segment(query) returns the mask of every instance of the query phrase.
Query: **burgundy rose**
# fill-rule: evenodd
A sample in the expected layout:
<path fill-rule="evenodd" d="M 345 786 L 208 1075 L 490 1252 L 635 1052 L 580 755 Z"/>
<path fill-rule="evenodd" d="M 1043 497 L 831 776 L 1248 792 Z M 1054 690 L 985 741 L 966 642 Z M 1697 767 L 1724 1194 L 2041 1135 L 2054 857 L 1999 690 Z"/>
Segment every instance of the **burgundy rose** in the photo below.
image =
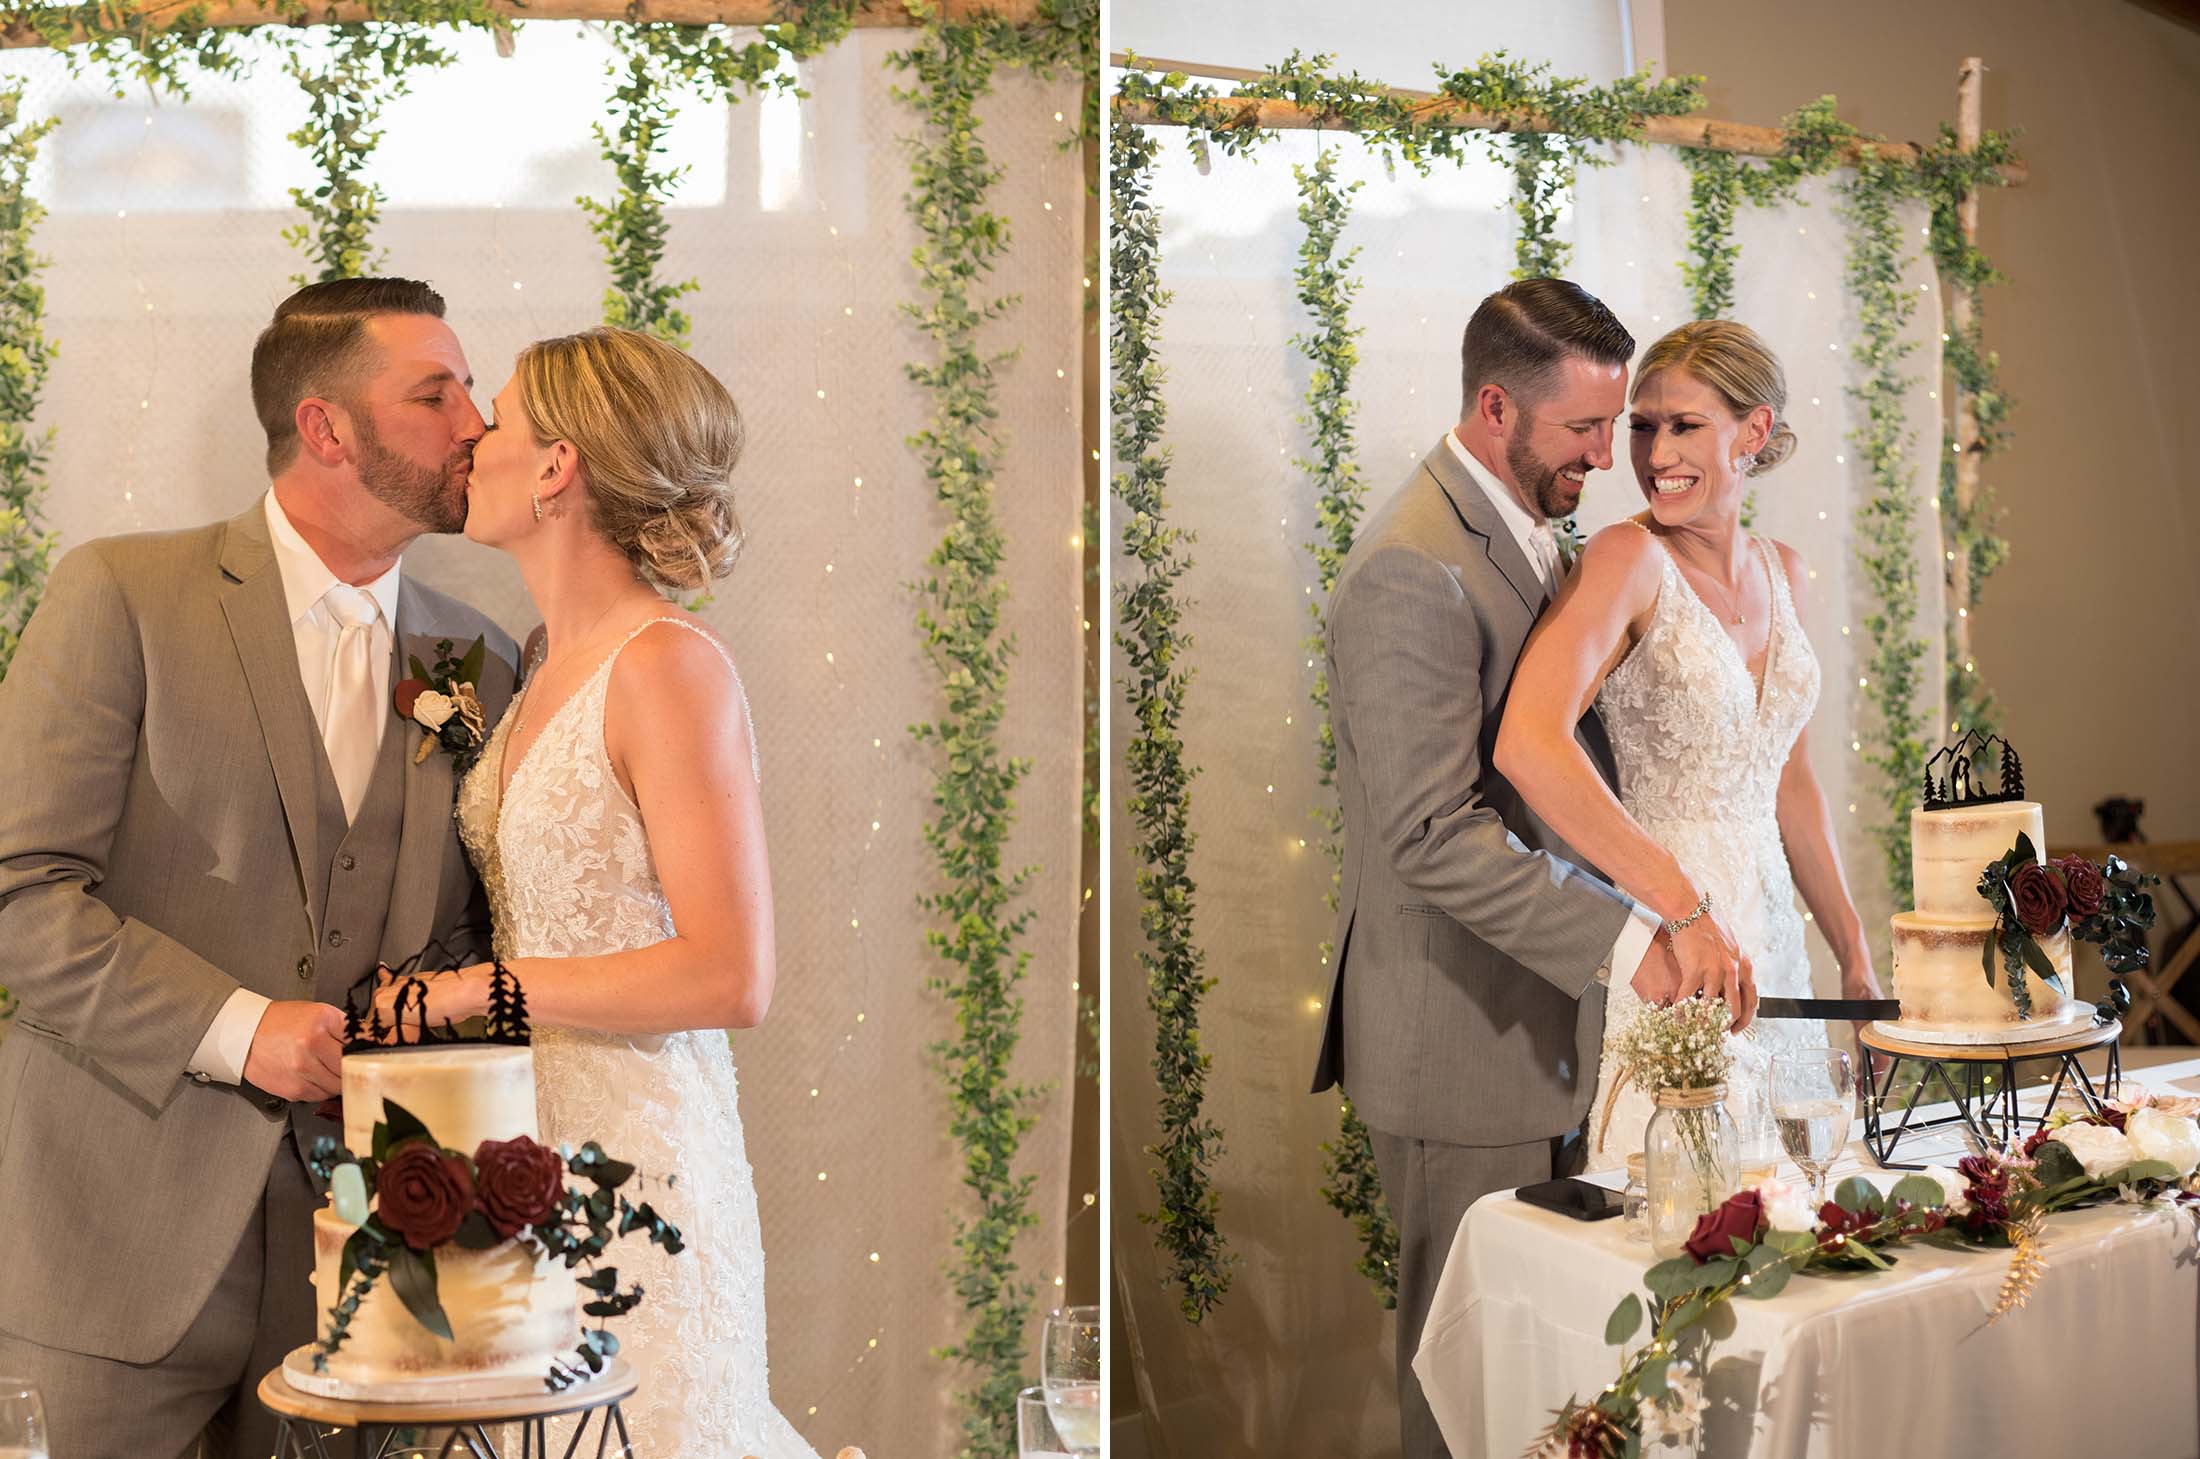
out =
<path fill-rule="evenodd" d="M 2070 915 L 2075 920 L 2081 920 L 2099 911 L 2106 893 L 2106 881 L 2100 868 L 2082 857 L 2074 855 L 2055 859 L 2050 863 L 2061 876 L 2067 894 Z"/>
<path fill-rule="evenodd" d="M 1753 1188 L 1737 1193 L 1715 1209 L 1700 1216 L 1684 1248 L 1699 1266 L 1717 1258 L 1734 1256 L 1733 1237 L 1754 1243 L 1763 1225 L 1762 1200 L 1757 1190 Z"/>
<path fill-rule="evenodd" d="M 2044 1126 L 2026 1138 L 2021 1148 L 2022 1155 L 2028 1159 L 2035 1159 L 2040 1146 L 2054 1138 L 2055 1133 L 2053 1129 Z"/>
<path fill-rule="evenodd" d="M 499 1236 L 508 1239 L 550 1217 L 564 1194 L 564 1162 L 556 1152 L 523 1135 L 505 1141 L 489 1140 L 482 1142 L 475 1155 L 475 1176 L 481 1210 Z"/>
<path fill-rule="evenodd" d="M 376 1180 L 377 1216 L 382 1225 L 400 1236 L 413 1250 L 428 1250 L 450 1239 L 474 1204 L 474 1185 L 463 1157 L 444 1152 L 425 1140 L 412 1140 L 393 1151 L 381 1166 Z"/>
<path fill-rule="evenodd" d="M 1840 1249 L 1849 1237 L 1875 1224 L 1875 1218 L 1867 1212 L 1850 1210 L 1829 1199 L 1823 1204 L 1819 1213 L 1818 1243 L 1821 1249 L 1831 1251 Z"/>
<path fill-rule="evenodd" d="M 2018 921 L 2035 937 L 2044 937 L 2062 929 L 2068 902 L 2063 883 L 2038 862 L 2028 862 L 2018 866 L 2009 876 L 2008 883 L 2011 905 Z"/>
<path fill-rule="evenodd" d="M 407 678 L 398 683 L 393 689 L 394 706 L 399 717 L 408 721 L 412 720 L 416 702 L 421 694 L 427 691 L 431 686 L 419 679 Z"/>

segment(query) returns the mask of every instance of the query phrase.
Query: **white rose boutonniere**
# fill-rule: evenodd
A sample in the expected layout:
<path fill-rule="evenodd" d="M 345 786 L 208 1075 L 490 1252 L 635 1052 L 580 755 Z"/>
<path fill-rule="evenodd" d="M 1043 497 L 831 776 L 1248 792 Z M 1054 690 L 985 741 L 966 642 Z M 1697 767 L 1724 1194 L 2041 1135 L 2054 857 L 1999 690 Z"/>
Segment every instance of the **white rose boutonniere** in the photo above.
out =
<path fill-rule="evenodd" d="M 448 696 L 431 689 L 421 692 L 414 701 L 413 719 L 431 733 L 440 730 L 456 711 L 456 702 Z"/>
<path fill-rule="evenodd" d="M 425 731 L 413 762 L 420 765 L 439 746 L 451 755 L 458 778 L 463 778 L 479 757 L 487 736 L 486 712 L 476 692 L 486 659 L 485 638 L 478 638 L 462 658 L 453 657 L 451 640 L 437 641 L 438 660 L 431 671 L 416 655 L 409 658 L 411 676 L 394 686 L 394 708 L 400 717 Z"/>
<path fill-rule="evenodd" d="M 2109 1126 L 2089 1123 L 2072 1123 L 2054 1130 L 2053 1141 L 2064 1145 L 2078 1161 L 2089 1179 L 2098 1180 L 2133 1163 L 2137 1157 L 2130 1139 L 2123 1133 Z"/>
<path fill-rule="evenodd" d="M 2136 1159 L 2162 1161 L 2172 1166 L 2177 1178 L 2189 1177 L 2200 1164 L 2200 1125 L 2190 1118 L 2169 1114 L 2159 1108 L 2139 1108 L 2126 1117 L 2125 1135 Z"/>

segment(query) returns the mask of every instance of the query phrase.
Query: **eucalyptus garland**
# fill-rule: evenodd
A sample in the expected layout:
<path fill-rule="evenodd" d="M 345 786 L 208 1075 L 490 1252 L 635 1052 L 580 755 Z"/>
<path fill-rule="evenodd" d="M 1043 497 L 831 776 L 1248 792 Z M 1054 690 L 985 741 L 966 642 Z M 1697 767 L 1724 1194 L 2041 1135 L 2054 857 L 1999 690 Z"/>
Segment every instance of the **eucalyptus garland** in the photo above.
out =
<path fill-rule="evenodd" d="M 1192 672 L 1183 662 L 1191 640 L 1180 629 L 1186 606 L 1177 585 L 1190 569 L 1192 534 L 1167 523 L 1166 477 L 1171 453 L 1162 443 L 1164 369 L 1158 358 L 1159 317 L 1170 296 L 1158 286 L 1159 220 L 1149 196 L 1156 144 L 1144 128 L 1120 124 L 1111 129 L 1109 168 L 1113 487 L 1123 511 L 1122 548 L 1131 565 L 1115 585 L 1118 625 L 1115 638 L 1125 655 L 1127 700 L 1137 727 L 1124 752 L 1141 925 L 1148 944 L 1138 952 L 1155 1026 L 1154 1071 L 1159 1085 L 1158 1138 L 1146 1151 L 1157 1159 L 1158 1210 L 1141 1213 L 1170 1259 L 1180 1310 L 1190 1322 L 1201 1322 L 1229 1288 L 1232 1262 L 1216 1223 L 1219 1203 L 1208 1171 L 1224 1150 L 1220 1129 L 1203 1111 L 1209 1058 L 1198 1036 L 1199 1005 L 1212 985 L 1196 935 L 1188 786 L 1198 770 L 1186 762 L 1179 726 Z"/>
<path fill-rule="evenodd" d="M 387 194 L 361 175 L 383 135 L 378 125 L 385 106 L 409 93 L 414 71 L 447 67 L 456 57 L 431 39 L 426 27 L 439 24 L 497 25 L 498 18 L 482 0 L 412 0 L 403 6 L 382 6 L 386 19 L 318 28 L 330 38 L 331 51 L 324 64 L 315 64 L 306 45 L 292 40 L 284 66 L 309 101 L 306 121 L 287 137 L 310 156 L 322 178 L 317 188 L 291 188 L 292 199 L 307 215 L 306 221 L 285 230 L 283 239 L 298 248 L 318 272 L 292 276 L 295 285 L 359 277 L 379 268 L 383 256 L 371 251 L 370 236 Z"/>
<path fill-rule="evenodd" d="M 46 211 L 26 190 L 41 140 L 56 124 L 55 118 L 33 123 L 21 119 L 22 82 L 0 89 L 0 678 L 4 675 L 43 590 L 58 535 L 44 526 L 45 462 L 54 432 L 36 430 L 35 418 L 56 347 L 43 328 L 44 296 L 38 277 L 47 260 L 34 252 L 31 240 Z"/>
<path fill-rule="evenodd" d="M 1966 324 L 1948 323 L 1942 363 L 1952 389 L 1945 392 L 1938 505 L 1943 544 L 1967 565 L 1967 590 L 1959 602 L 1953 593 L 1945 606 L 1947 632 L 1952 641 L 1958 616 L 1978 609 L 1985 582 L 2006 560 L 2009 545 L 1997 534 L 1999 513 L 1991 492 L 1982 484 L 1968 508 L 1958 499 L 1957 482 L 1962 408 L 1968 403 L 1977 433 L 1971 449 L 1983 461 L 2007 448 L 2010 401 L 2000 386 L 1997 356 L 1983 347 L 1983 291 L 2004 278 L 1963 234 L 1959 210 L 1967 197 L 1982 187 L 2002 184 L 2002 167 L 2016 158 L 2013 138 L 2004 133 L 1985 132 L 1974 149 L 1964 150 L 1952 129 L 1943 125 L 1937 143 L 1923 151 L 1918 174 L 1930 207 L 1930 245 L 1945 300 L 1967 295 L 1972 307 Z M 1991 735 L 1998 728 L 1999 708 L 1974 664 L 1951 653 L 1946 668 L 1946 698 L 1950 722 Z"/>
<path fill-rule="evenodd" d="M 1915 556 L 1917 495 L 1910 481 L 1907 458 L 1913 439 L 1905 421 L 1904 398 L 1909 381 L 1901 365 L 1915 346 L 1899 336 L 1916 309 L 1916 296 L 1902 287 L 1903 248 L 1896 206 L 1916 189 L 1913 171 L 1906 164 L 1866 155 L 1840 191 L 1851 236 L 1845 276 L 1861 326 L 1851 357 L 1865 370 L 1863 381 L 1847 390 L 1865 408 L 1865 420 L 1849 437 L 1863 455 L 1873 492 L 1855 511 L 1859 555 L 1878 605 L 1863 621 L 1872 646 L 1863 678 L 1878 719 L 1864 758 L 1878 772 L 1885 817 L 1875 817 L 1871 828 L 1884 853 L 1889 887 L 1899 892 L 1911 883 L 1911 849 L 1908 818 L 1927 757 L 1926 726 L 1916 706 L 1925 646 L 1917 634 L 1918 590 Z"/>
<path fill-rule="evenodd" d="M 1350 273 L 1359 251 L 1336 252 L 1358 184 L 1340 185 L 1335 178 L 1335 151 L 1324 149 L 1311 168 L 1294 168 L 1302 199 L 1298 215 L 1306 230 L 1295 275 L 1299 299 L 1313 317 L 1313 328 L 1292 340 L 1310 363 L 1305 412 L 1299 421 L 1311 431 L 1312 453 L 1294 462 L 1314 484 L 1320 539 L 1307 543 L 1320 579 L 1308 608 L 1313 628 L 1304 645 L 1316 666 L 1310 692 L 1317 716 L 1315 746 L 1319 782 L 1329 798 L 1312 813 L 1321 831 L 1320 846 L 1332 869 L 1324 903 L 1334 912 L 1341 880 L 1343 819 L 1334 799 L 1336 752 L 1326 672 L 1325 607 L 1363 512 L 1366 484 L 1356 464 L 1350 386 L 1358 355 L 1349 313 L 1360 283 Z M 1368 1132 L 1346 1100 L 1341 1101 L 1339 1138 L 1324 1144 L 1324 1200 L 1352 1222 L 1363 1249 L 1355 1268 L 1370 1280 L 1385 1308 L 1395 1307 L 1398 1236 L 1384 1201 Z M 1335 949 L 1325 940 L 1320 949 L 1324 967 Z"/>

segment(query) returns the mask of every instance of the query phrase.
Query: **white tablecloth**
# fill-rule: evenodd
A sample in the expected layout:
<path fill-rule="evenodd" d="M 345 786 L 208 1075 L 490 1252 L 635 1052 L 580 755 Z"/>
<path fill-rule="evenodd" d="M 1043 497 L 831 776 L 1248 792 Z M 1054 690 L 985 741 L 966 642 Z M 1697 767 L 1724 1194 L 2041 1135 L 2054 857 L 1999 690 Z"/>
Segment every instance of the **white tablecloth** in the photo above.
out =
<path fill-rule="evenodd" d="M 1701 1453 L 1711 1459 L 1874 1459 L 1918 1455 L 2105 1459 L 2132 1454 L 2187 1459 L 2200 1454 L 2200 1280 L 2191 1215 L 2113 1204 L 2049 1218 L 2046 1270 L 2025 1308 L 1985 1327 L 2010 1261 L 2007 1249 L 1970 1251 L 1923 1243 L 1899 1248 L 1893 1272 L 1800 1276 L 1771 1300 L 1733 1300 L 1734 1330 L 1714 1344 L 1709 1389 L 1714 1402 Z M 1520 1455 L 1568 1395 L 1589 1400 L 1617 1375 L 1622 1353 L 1602 1340 L 1607 1317 L 1655 1259 L 1646 1242 L 1629 1241 L 1618 1218 L 1585 1224 L 1525 1204 L 1504 1191 L 1471 1207 L 1449 1254 L 1413 1365 L 1455 1459 Z M 2146 1072 L 2144 1082 L 2164 1092 L 2200 1092 L 2200 1060 Z M 1828 1183 L 1857 1172 L 1889 1186 L 1898 1173 L 1878 1171 L 1856 1143 Z"/>

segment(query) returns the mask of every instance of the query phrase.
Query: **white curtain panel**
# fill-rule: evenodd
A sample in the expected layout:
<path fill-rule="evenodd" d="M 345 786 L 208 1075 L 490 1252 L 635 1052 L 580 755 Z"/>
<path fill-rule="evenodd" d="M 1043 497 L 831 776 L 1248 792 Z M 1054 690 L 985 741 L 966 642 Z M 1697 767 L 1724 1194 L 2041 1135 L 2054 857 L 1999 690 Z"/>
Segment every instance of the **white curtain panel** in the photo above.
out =
<path fill-rule="evenodd" d="M 673 208 L 665 277 L 695 277 L 693 354 L 729 384 L 751 432 L 735 485 L 749 545 L 705 614 L 731 645 L 756 711 L 779 921 L 779 990 L 765 1026 L 733 1036 L 768 1259 L 775 1401 L 825 1453 L 852 1442 L 878 1453 L 947 1453 L 956 1442 L 956 1370 L 930 1355 L 962 1332 L 960 1306 L 946 1280 L 951 1216 L 971 1211 L 931 1044 L 953 1033 L 916 897 L 939 884 L 922 836 L 937 757 L 906 733 L 942 704 L 938 674 L 922 658 L 911 589 L 947 522 L 905 438 L 925 425 L 929 399 L 903 372 L 930 348 L 899 310 L 914 294 L 905 136 L 917 127 L 886 60 L 912 33 L 865 30 L 801 69 L 809 100 L 686 106 L 667 156 L 690 167 Z M 312 176 L 287 134 L 303 119 L 303 101 L 270 55 L 243 84 L 198 79 L 191 101 L 113 95 L 48 52 L 9 51 L 0 74 L 28 80 L 27 114 L 66 119 L 47 140 L 34 189 L 54 209 L 35 239 L 46 255 L 47 329 L 61 344 L 41 419 L 58 430 L 46 513 L 67 546 L 112 533 L 178 528 L 234 515 L 267 488 L 246 375 L 252 342 L 304 263 L 279 235 L 299 217 L 284 189 Z M 1018 1254 L 1045 1307 L 1062 1269 L 1078 916 L 1079 468 L 1084 193 L 1076 155 L 1056 150 L 1076 87 L 1004 71 L 982 109 L 985 142 L 1006 172 L 993 195 L 1015 238 L 991 285 L 1022 300 L 984 344 L 1019 351 L 999 372 L 1005 458 L 995 504 L 1007 538 L 1005 629 L 1019 640 L 1001 744 L 1036 763 L 1021 792 L 1008 864 L 1037 864 L 1020 1077 L 1041 1090 L 1018 1170 L 1035 1173 L 1038 1226 Z M 534 22 L 505 61 L 478 35 L 452 42 L 463 58 L 386 111 L 386 140 L 367 173 L 391 194 L 374 241 L 389 251 L 382 272 L 428 279 L 443 293 L 486 406 L 525 342 L 598 324 L 608 276 L 575 195 L 612 196 L 588 124 L 606 113 L 608 41 L 578 24 Z M 508 559 L 458 538 L 422 540 L 405 570 L 478 605 L 521 638 L 538 620 Z"/>
<path fill-rule="evenodd" d="M 1158 129 L 1164 146 L 1151 196 L 1162 213 L 1161 284 L 1175 296 L 1161 318 L 1171 521 L 1199 534 L 1183 591 L 1194 673 L 1181 730 L 1190 762 L 1199 930 L 1215 985 L 1202 1016 L 1202 1038 L 1213 1059 L 1209 1107 L 1228 1143 L 1217 1171 L 1222 1229 L 1244 1264 L 1220 1312 L 1195 1329 L 1177 1315 L 1150 1232 L 1132 1214 L 1153 1206 L 1151 1020 L 1134 978 L 1113 985 L 1114 1252 L 1144 1362 L 1143 1391 L 1173 1454 L 1382 1453 L 1396 1449 L 1391 1322 L 1352 1268 L 1357 1246 L 1348 1224 L 1321 1201 L 1321 1142 L 1336 1137 L 1337 1097 L 1308 1095 L 1330 979 L 1317 948 L 1330 933 L 1329 862 L 1319 850 L 1308 608 L 1319 588 L 1307 544 L 1316 534 L 1314 492 L 1292 458 L 1308 453 L 1302 401 L 1309 369 L 1290 339 L 1310 327 L 1292 278 L 1302 234 L 1292 167 L 1334 149 L 1341 176 L 1362 182 L 1343 244 L 1357 248 L 1357 455 L 1372 507 L 1399 487 L 1460 413 L 1459 342 L 1468 316 L 1514 267 L 1510 174 L 1484 156 L 1419 177 L 1401 163 L 1394 176 L 1353 136 L 1288 132 L 1249 159 L 1217 156 L 1201 176 L 1176 129 Z M 1759 481 L 1759 530 L 1798 549 L 1809 565 L 1802 623 L 1823 668 L 1823 693 L 1809 731 L 1812 761 L 1831 801 L 1852 889 L 1883 954 L 1891 900 L 1868 822 L 1881 811 L 1862 755 L 1870 592 L 1851 516 L 1874 489 L 1847 434 L 1859 424 L 1856 317 L 1842 279 L 1846 240 L 1830 177 L 1806 185 L 1799 205 L 1743 213 L 1736 316 L 1764 334 L 1785 366 L 1798 454 Z M 1558 232 L 1574 246 L 1565 274 L 1605 300 L 1644 347 L 1691 315 L 1678 263 L 1686 256 L 1687 169 L 1671 149 L 1624 146 L 1611 168 L 1585 168 Z M 1918 307 L 1910 326 L 1909 487 L 1916 509 L 1920 628 L 1933 637 L 1941 618 L 1940 545 L 1932 505 L 1937 464 L 1938 297 L 1929 262 L 1916 255 L 1903 278 Z M 1615 469 L 1590 476 L 1579 523 L 1586 534 L 1642 509 L 1621 433 Z M 1118 950 L 1141 946 L 1129 856 L 1118 836 L 1111 921 Z M 1926 723 L 1941 727 L 1937 650 L 1922 665 Z M 1831 997 L 1839 981 L 1822 937 L 1811 937 L 1815 987 Z M 1923 211 L 1902 212 L 1912 253 L 1922 244 Z M 1113 730 L 1118 747 L 1134 733 L 1117 691 Z"/>

